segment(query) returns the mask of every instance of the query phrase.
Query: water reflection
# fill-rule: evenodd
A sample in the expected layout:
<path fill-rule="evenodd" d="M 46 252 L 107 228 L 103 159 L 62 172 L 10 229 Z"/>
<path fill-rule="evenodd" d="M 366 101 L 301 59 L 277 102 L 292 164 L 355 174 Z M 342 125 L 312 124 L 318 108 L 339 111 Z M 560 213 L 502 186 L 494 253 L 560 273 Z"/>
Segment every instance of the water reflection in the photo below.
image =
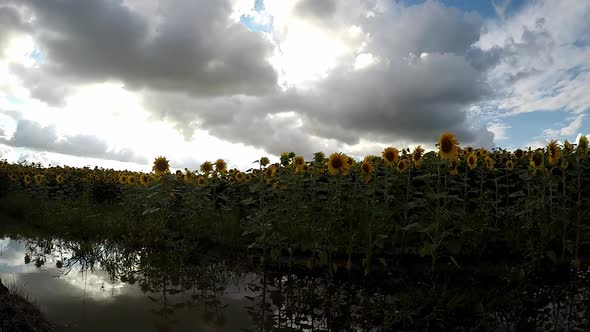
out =
<path fill-rule="evenodd" d="M 38 304 L 49 319 L 67 330 L 100 331 L 111 330 L 174 331 L 369 331 L 449 329 L 459 326 L 476 330 L 590 330 L 590 298 L 589 271 L 566 268 L 533 278 L 523 277 L 524 271 L 518 267 L 511 267 L 489 274 L 462 271 L 434 276 L 392 270 L 368 279 L 358 279 L 344 273 L 334 275 L 292 267 L 286 271 L 265 271 L 238 259 L 228 259 L 225 254 L 184 242 L 143 244 L 124 241 L 82 242 L 43 238 L 18 240 L 6 238 L 0 241 L 0 280 L 21 285 Z"/>

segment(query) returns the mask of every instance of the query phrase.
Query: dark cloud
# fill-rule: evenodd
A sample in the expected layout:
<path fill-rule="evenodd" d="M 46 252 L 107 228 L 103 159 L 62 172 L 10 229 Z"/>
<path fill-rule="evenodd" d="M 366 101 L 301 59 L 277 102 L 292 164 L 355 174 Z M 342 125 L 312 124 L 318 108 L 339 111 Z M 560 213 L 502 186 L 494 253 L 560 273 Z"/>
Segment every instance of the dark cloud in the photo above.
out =
<path fill-rule="evenodd" d="M 336 8 L 336 0 L 302 0 L 296 4 L 295 13 L 301 16 L 321 19 L 325 19 L 331 16 L 335 12 Z"/>
<path fill-rule="evenodd" d="M 138 157 L 133 152 L 128 150 L 116 151 L 109 150 L 107 144 L 94 136 L 86 135 L 81 135 L 67 136 L 59 140 L 55 126 L 43 127 L 35 122 L 24 120 L 18 120 L 16 131 L 10 139 L 0 139 L 0 143 L 14 147 L 28 148 L 41 151 L 53 152 L 75 156 L 114 160 L 126 162 L 146 163 L 145 158 Z"/>
<path fill-rule="evenodd" d="M 150 88 L 157 90 L 183 91 L 194 96 L 213 96 L 239 94 L 258 95 L 270 93 L 276 89 L 277 74 L 266 59 L 272 51 L 271 44 L 259 34 L 249 31 L 243 24 L 230 22 L 228 17 L 232 9 L 228 0 L 212 1 L 161 1 L 155 17 L 148 17 L 127 7 L 120 0 L 88 1 L 24 0 L 18 2 L 28 7 L 36 17 L 34 36 L 45 62 L 39 74 L 49 81 L 46 86 L 61 86 L 64 82 L 100 82 L 112 80 L 125 82 L 126 87 L 133 89 Z M 53 103 L 60 93 L 48 91 L 40 84 L 38 96 Z"/>

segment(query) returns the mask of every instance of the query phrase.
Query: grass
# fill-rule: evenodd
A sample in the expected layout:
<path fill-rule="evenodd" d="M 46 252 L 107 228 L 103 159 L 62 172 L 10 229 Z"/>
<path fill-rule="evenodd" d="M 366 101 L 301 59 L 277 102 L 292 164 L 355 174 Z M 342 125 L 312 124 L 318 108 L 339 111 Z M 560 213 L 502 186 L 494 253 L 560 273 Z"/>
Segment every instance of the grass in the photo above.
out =
<path fill-rule="evenodd" d="M 9 332 L 13 331 L 26 332 L 36 332 L 55 331 L 54 326 L 48 322 L 40 311 L 37 305 L 32 302 L 24 293 L 22 287 L 13 284 L 5 286 L 0 279 L 0 332 Z"/>

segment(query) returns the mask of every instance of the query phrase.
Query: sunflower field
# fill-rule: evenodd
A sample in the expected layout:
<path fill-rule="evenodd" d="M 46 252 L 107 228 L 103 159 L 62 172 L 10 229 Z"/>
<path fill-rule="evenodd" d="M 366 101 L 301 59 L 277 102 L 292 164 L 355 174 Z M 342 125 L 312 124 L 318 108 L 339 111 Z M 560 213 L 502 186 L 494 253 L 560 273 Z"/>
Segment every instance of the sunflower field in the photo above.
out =
<path fill-rule="evenodd" d="M 144 238 L 189 239 L 251 253 L 263 264 L 274 264 L 303 257 L 308 268 L 326 268 L 331 271 L 358 269 L 368 274 L 372 268 L 404 259 L 421 260 L 434 269 L 448 264 L 458 266 L 475 262 L 506 260 L 531 264 L 569 262 L 579 265 L 590 252 L 590 149 L 584 136 L 578 144 L 550 142 L 545 148 L 489 151 L 483 148 L 461 147 L 452 133 L 444 133 L 439 137 L 438 151 L 425 152 L 420 146 L 412 149 L 385 148 L 380 156 L 367 156 L 360 162 L 343 153 L 315 154 L 312 161 L 292 153 L 282 153 L 279 163 L 271 164 L 268 158 L 262 156 L 250 170 L 227 169 L 225 161 L 205 162 L 196 170 L 170 172 L 169 161 L 163 157 L 156 158 L 151 173 L 134 172 L 100 168 L 44 167 L 37 164 L 10 164 L 5 161 L 0 163 L 0 214 L 36 229 L 51 232 L 60 231 L 85 237 L 104 235 L 114 238 Z"/>

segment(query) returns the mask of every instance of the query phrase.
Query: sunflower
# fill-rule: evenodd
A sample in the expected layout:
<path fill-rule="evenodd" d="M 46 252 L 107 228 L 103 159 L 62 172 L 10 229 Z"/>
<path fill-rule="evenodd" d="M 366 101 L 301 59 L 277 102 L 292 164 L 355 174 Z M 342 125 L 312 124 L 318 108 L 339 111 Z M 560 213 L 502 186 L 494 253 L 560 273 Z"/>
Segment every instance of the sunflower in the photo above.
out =
<path fill-rule="evenodd" d="M 551 140 L 547 147 L 548 159 L 549 166 L 550 165 L 556 165 L 559 160 L 561 156 L 561 150 L 556 140 Z"/>
<path fill-rule="evenodd" d="M 488 155 L 488 151 L 484 148 L 480 148 L 477 152 L 477 156 L 481 158 L 482 158 Z"/>
<path fill-rule="evenodd" d="M 405 172 L 409 167 L 409 161 L 406 159 L 402 159 L 398 162 L 397 167 L 397 171 L 401 173 Z"/>
<path fill-rule="evenodd" d="M 277 167 L 273 165 L 270 165 L 264 172 L 265 176 L 268 177 L 273 177 L 277 170 Z"/>
<path fill-rule="evenodd" d="M 189 170 L 186 168 L 185 167 L 184 180 L 185 182 L 190 183 L 193 178 L 193 173 Z"/>
<path fill-rule="evenodd" d="M 449 171 L 450 175 L 457 175 L 459 173 L 458 162 L 455 160 L 451 160 Z"/>
<path fill-rule="evenodd" d="M 569 165 L 568 161 L 564 159 L 564 160 L 561 161 L 561 165 L 560 165 L 563 170 L 566 170 L 569 166 Z"/>
<path fill-rule="evenodd" d="M 148 175 L 142 173 L 139 178 L 139 181 L 141 185 L 147 185 L 149 183 L 149 179 Z"/>
<path fill-rule="evenodd" d="M 334 153 L 329 156 L 328 162 L 328 169 L 331 175 L 337 175 L 339 174 L 344 175 L 348 174 L 349 165 L 348 162 L 348 158 L 345 154 L 341 153 Z"/>
<path fill-rule="evenodd" d="M 294 158 L 293 164 L 294 164 L 296 168 L 300 168 L 304 166 L 305 165 L 305 161 L 303 157 L 302 156 L 298 156 Z"/>
<path fill-rule="evenodd" d="M 456 160 L 458 156 L 458 142 L 454 135 L 450 131 L 442 134 L 439 138 L 439 143 L 438 141 L 439 149 L 439 154 L 440 158 L 448 160 Z"/>
<path fill-rule="evenodd" d="M 269 158 L 265 157 L 263 157 L 260 159 L 260 163 L 263 167 L 268 165 L 270 162 Z"/>
<path fill-rule="evenodd" d="M 420 168 L 422 164 L 423 160 L 423 156 L 424 150 L 419 144 L 414 150 L 412 154 L 412 160 L 416 168 Z"/>
<path fill-rule="evenodd" d="M 31 179 L 29 175 L 25 175 L 23 179 L 24 185 L 27 186 L 31 184 Z"/>
<path fill-rule="evenodd" d="M 239 171 L 238 170 L 235 174 L 236 181 L 240 182 L 244 182 L 245 178 L 245 177 L 244 173 L 243 173 Z"/>
<path fill-rule="evenodd" d="M 470 170 L 472 170 L 476 168 L 477 167 L 478 159 L 477 154 L 472 152 L 467 158 L 467 164 Z"/>
<path fill-rule="evenodd" d="M 11 174 L 10 176 L 10 180 L 14 182 L 18 181 L 18 176 L 15 174 Z"/>
<path fill-rule="evenodd" d="M 225 173 L 226 171 L 226 162 L 222 159 L 217 159 L 215 163 L 215 168 L 217 172 L 221 173 Z"/>
<path fill-rule="evenodd" d="M 494 169 L 494 163 L 495 163 L 494 159 L 489 156 L 486 156 L 484 160 L 485 162 L 486 167 L 489 171 L 493 171 Z"/>
<path fill-rule="evenodd" d="M 289 152 L 282 152 L 280 156 L 280 162 L 282 166 L 286 166 L 289 164 L 291 157 L 291 153 Z"/>
<path fill-rule="evenodd" d="M 370 175 L 374 173 L 375 169 L 370 156 L 366 156 L 363 160 L 360 167 L 361 173 L 364 175 Z"/>
<path fill-rule="evenodd" d="M 514 165 L 512 160 L 507 160 L 505 164 L 508 171 L 513 171 Z"/>
<path fill-rule="evenodd" d="M 572 144 L 567 140 L 565 140 L 564 143 L 564 152 L 567 154 L 571 154 L 574 148 Z"/>
<path fill-rule="evenodd" d="M 200 171 L 205 174 L 209 174 L 213 169 L 212 163 L 208 161 L 204 161 L 200 166 Z"/>
<path fill-rule="evenodd" d="M 236 180 L 235 177 L 230 177 L 228 180 L 229 185 L 232 186 L 236 184 Z"/>
<path fill-rule="evenodd" d="M 134 185 L 136 182 L 136 177 L 133 175 L 129 175 L 127 178 L 127 184 L 130 185 Z"/>
<path fill-rule="evenodd" d="M 539 169 L 543 167 L 544 159 L 544 155 L 541 149 L 537 149 L 531 156 L 530 161 L 531 166 L 535 168 Z"/>
<path fill-rule="evenodd" d="M 581 136 L 578 143 L 577 150 L 580 151 L 584 151 L 588 150 L 589 145 L 589 141 L 587 137 L 585 136 Z"/>
<path fill-rule="evenodd" d="M 463 150 L 463 155 L 466 156 L 470 155 L 473 151 L 473 147 L 469 146 L 467 147 Z"/>
<path fill-rule="evenodd" d="M 127 179 L 126 175 L 122 174 L 120 175 L 118 180 L 119 184 L 125 184 L 127 183 Z"/>
<path fill-rule="evenodd" d="M 396 148 L 392 147 L 388 147 L 383 150 L 382 155 L 383 159 L 384 159 L 386 164 L 389 166 L 397 164 L 399 160 L 399 152 Z"/>
<path fill-rule="evenodd" d="M 181 170 L 177 170 L 175 173 L 175 178 L 176 176 L 177 181 L 182 181 L 184 177 L 184 175 Z"/>
<path fill-rule="evenodd" d="M 152 169 L 156 175 L 161 176 L 166 174 L 170 172 L 169 165 L 169 161 L 164 157 L 160 156 L 155 159 L 155 160 L 153 164 L 153 168 Z"/>
<path fill-rule="evenodd" d="M 524 151 L 520 149 L 518 149 L 514 152 L 514 156 L 518 159 L 520 159 L 524 157 Z"/>
<path fill-rule="evenodd" d="M 246 182 L 250 182 L 252 178 L 252 175 L 250 174 L 245 174 L 244 177 L 244 181 Z"/>

